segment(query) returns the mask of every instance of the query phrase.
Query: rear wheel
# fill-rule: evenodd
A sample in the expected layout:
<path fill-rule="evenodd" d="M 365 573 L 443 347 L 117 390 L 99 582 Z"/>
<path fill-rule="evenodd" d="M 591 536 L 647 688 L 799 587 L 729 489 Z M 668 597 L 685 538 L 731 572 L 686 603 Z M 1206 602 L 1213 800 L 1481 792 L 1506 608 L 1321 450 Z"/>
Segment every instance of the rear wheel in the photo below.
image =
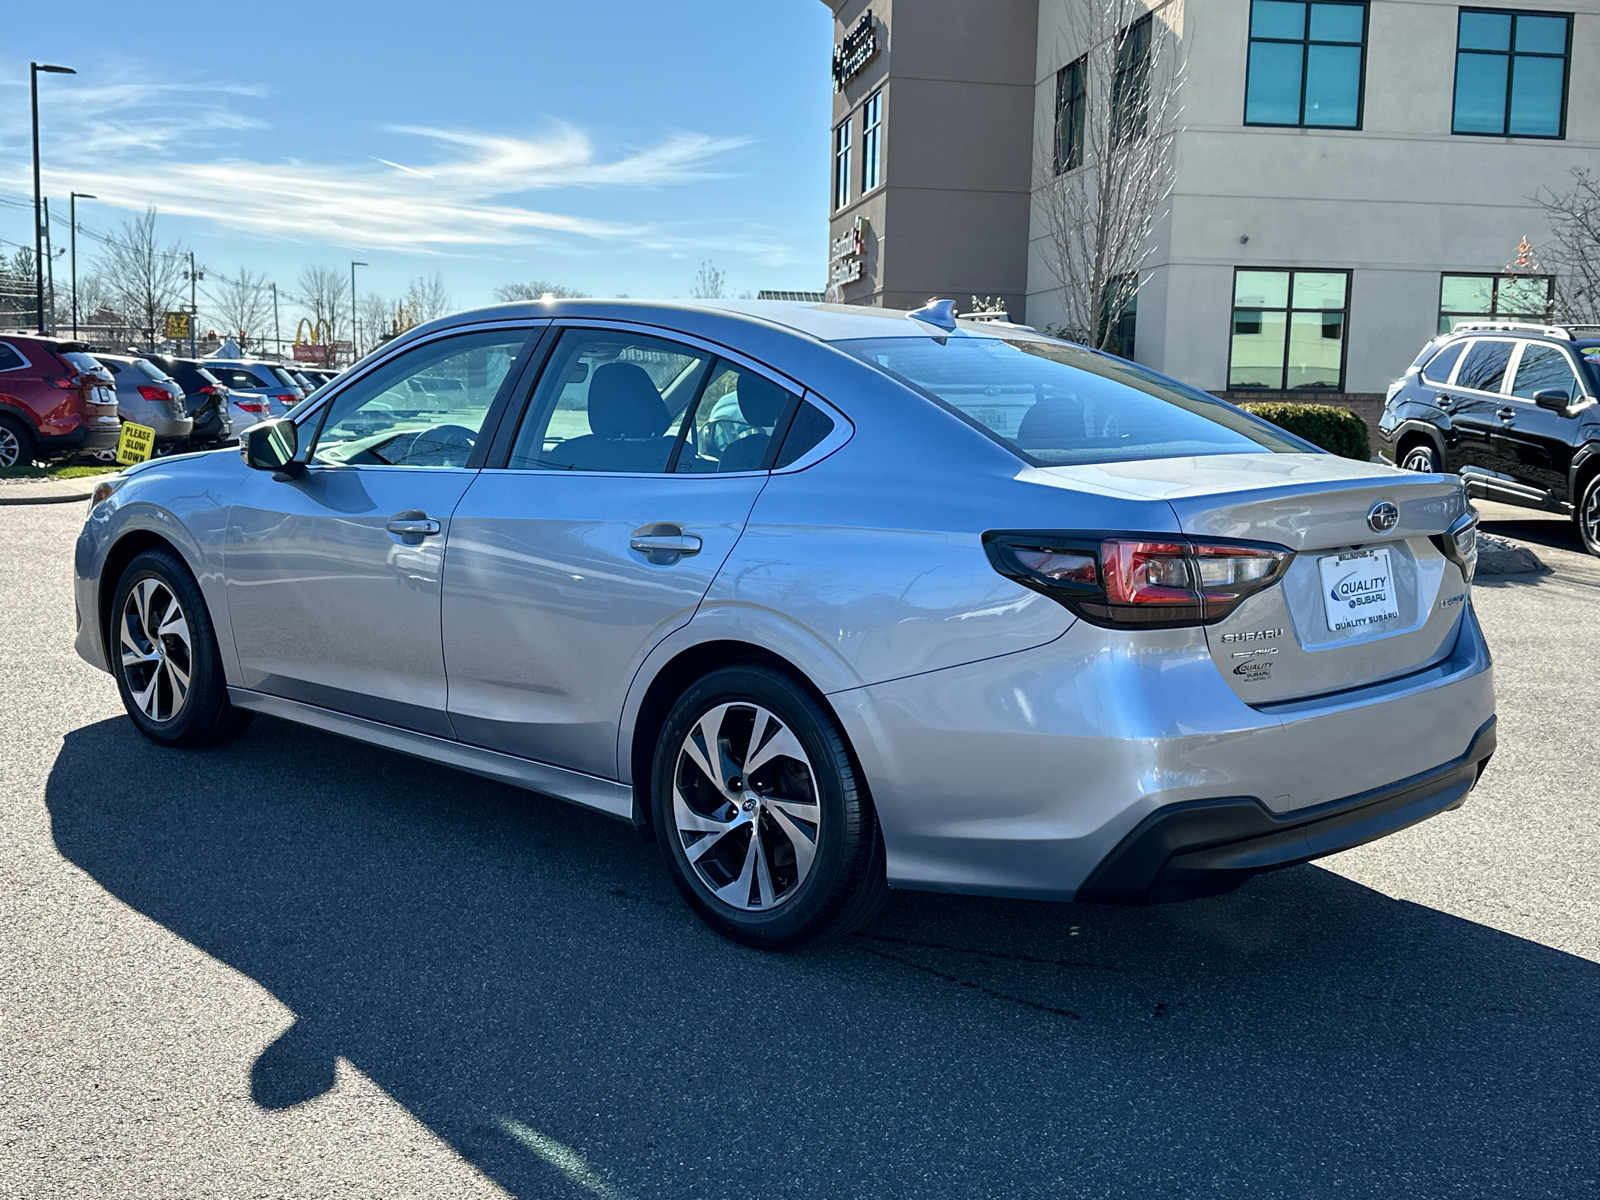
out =
<path fill-rule="evenodd" d="M 113 601 L 107 643 L 110 661 L 127 713 L 143 734 L 162 745 L 190 747 L 219 743 L 239 733 L 249 722 L 251 714 L 233 707 L 229 701 L 215 635 L 200 589 L 187 569 L 170 551 L 148 550 L 135 557 L 118 582 Z"/>
<path fill-rule="evenodd" d="M 0 468 L 29 465 L 33 462 L 36 450 L 32 433 L 23 422 L 10 415 L 0 414 Z"/>
<path fill-rule="evenodd" d="M 1583 489 L 1579 504 L 1574 513 L 1574 520 L 1585 549 L 1592 555 L 1600 556 L 1600 472 L 1588 479 Z"/>
<path fill-rule="evenodd" d="M 1401 469 L 1425 473 L 1438 473 L 1440 469 L 1438 452 L 1432 445 L 1424 442 L 1415 444 L 1407 448 L 1402 456 L 1400 464 Z"/>
<path fill-rule="evenodd" d="M 657 742 L 652 774 L 653 816 L 658 840 L 675 883 L 696 912 L 719 933 L 748 945 L 777 950 L 846 934 L 872 917 L 886 894 L 883 846 L 875 815 L 835 723 L 812 696 L 789 677 L 761 666 L 734 666 L 715 671 L 692 685 L 671 709 Z"/>

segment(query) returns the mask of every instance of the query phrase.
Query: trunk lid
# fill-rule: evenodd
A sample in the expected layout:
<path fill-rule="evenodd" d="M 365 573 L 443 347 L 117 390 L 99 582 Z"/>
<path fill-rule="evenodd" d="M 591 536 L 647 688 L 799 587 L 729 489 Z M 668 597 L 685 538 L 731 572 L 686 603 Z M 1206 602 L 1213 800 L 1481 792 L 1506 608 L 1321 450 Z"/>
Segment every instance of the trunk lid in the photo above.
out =
<path fill-rule="evenodd" d="M 1309 698 L 1378 682 L 1419 670 L 1448 655 L 1468 597 L 1462 573 L 1432 542 L 1468 510 L 1464 486 L 1456 477 L 1419 474 L 1327 455 L 1247 454 L 1049 469 L 1083 484 L 1170 503 L 1182 531 L 1196 539 L 1235 539 L 1276 543 L 1297 553 L 1280 583 L 1248 599 L 1223 622 L 1205 627 L 1209 648 L 1218 669 L 1239 697 L 1254 705 Z M 1393 505 L 1398 520 L 1384 532 L 1369 519 L 1382 505 Z"/>

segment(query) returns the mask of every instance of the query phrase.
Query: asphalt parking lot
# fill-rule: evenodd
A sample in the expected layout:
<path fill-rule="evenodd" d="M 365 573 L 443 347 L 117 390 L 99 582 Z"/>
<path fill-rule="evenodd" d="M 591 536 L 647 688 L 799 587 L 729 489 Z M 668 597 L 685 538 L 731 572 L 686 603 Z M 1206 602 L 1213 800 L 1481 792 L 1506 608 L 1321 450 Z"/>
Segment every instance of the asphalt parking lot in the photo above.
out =
<path fill-rule="evenodd" d="M 0 660 L 0 1196 L 13 1197 L 1272 1197 L 1581 1197 L 1600 1193 L 1600 811 L 1595 726 L 1600 697 L 1600 562 L 1580 555 L 1567 522 L 1485 504 L 1488 529 L 1532 544 L 1553 572 L 1483 582 L 1475 598 L 1497 658 L 1501 749 L 1462 810 L 1334 859 L 1261 878 L 1229 897 L 1136 911 L 898 893 L 871 929 L 845 943 L 771 956 L 722 942 L 685 909 L 649 848 L 621 826 L 568 806 L 267 718 L 227 748 L 184 754 L 149 745 L 122 716 L 112 683 L 73 655 L 69 563 L 82 505 L 0 508 L 0 601 L 7 618 Z"/>

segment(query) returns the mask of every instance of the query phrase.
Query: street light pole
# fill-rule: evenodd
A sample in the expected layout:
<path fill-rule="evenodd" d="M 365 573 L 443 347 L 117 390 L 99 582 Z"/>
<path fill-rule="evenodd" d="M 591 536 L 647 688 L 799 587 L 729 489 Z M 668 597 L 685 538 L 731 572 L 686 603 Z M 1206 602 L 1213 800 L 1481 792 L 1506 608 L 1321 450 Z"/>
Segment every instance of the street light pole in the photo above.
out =
<path fill-rule="evenodd" d="M 358 359 L 358 327 L 356 297 L 356 282 L 355 269 L 359 266 L 364 267 L 370 265 L 364 262 L 356 262 L 352 261 L 351 266 L 352 342 L 352 364 Z"/>
<path fill-rule="evenodd" d="M 30 93 L 31 99 L 34 202 L 36 298 L 38 328 L 41 333 L 45 331 L 44 308 L 44 295 L 43 232 L 41 204 L 40 162 L 37 75 L 41 72 L 49 73 L 76 74 L 74 69 L 62 66 L 30 62 Z"/>
<path fill-rule="evenodd" d="M 71 278 L 73 339 L 77 340 L 79 329 L 79 319 L 76 280 L 76 227 L 75 204 L 77 199 L 98 199 L 92 194 L 78 193 L 74 191 L 70 193 L 69 207 L 70 211 Z"/>

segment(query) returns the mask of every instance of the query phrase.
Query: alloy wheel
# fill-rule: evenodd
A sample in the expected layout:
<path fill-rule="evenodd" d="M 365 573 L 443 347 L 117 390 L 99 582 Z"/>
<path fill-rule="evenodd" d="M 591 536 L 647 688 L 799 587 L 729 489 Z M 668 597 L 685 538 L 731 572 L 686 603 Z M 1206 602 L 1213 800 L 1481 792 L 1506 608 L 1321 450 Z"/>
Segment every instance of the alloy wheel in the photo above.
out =
<path fill-rule="evenodd" d="M 1593 552 L 1600 553 L 1600 482 L 1589 486 L 1579 517 L 1580 529 L 1587 547 Z"/>
<path fill-rule="evenodd" d="M 159 578 L 145 578 L 136 583 L 127 595 L 119 622 L 121 666 L 133 701 L 146 717 L 161 724 L 173 720 L 181 711 L 189 695 L 193 665 L 193 652 L 188 621 L 178 600 L 170 588 Z"/>
<path fill-rule="evenodd" d="M 7 427 L 4 423 L 0 423 L 0 467 L 9 467 L 18 465 L 21 457 L 21 446 L 20 441 L 14 431 Z"/>
<path fill-rule="evenodd" d="M 677 835 L 690 867 L 715 897 L 731 907 L 748 912 L 767 912 L 791 900 L 810 873 L 816 853 L 822 815 L 814 767 L 794 732 L 767 709 L 750 703 L 730 702 L 713 707 L 696 721 L 682 743 L 674 769 L 672 804 Z"/>
<path fill-rule="evenodd" d="M 1437 469 L 1434 459 L 1434 453 L 1430 448 L 1423 446 L 1415 446 L 1402 459 L 1401 469 L 1426 473 L 1434 473 Z"/>

